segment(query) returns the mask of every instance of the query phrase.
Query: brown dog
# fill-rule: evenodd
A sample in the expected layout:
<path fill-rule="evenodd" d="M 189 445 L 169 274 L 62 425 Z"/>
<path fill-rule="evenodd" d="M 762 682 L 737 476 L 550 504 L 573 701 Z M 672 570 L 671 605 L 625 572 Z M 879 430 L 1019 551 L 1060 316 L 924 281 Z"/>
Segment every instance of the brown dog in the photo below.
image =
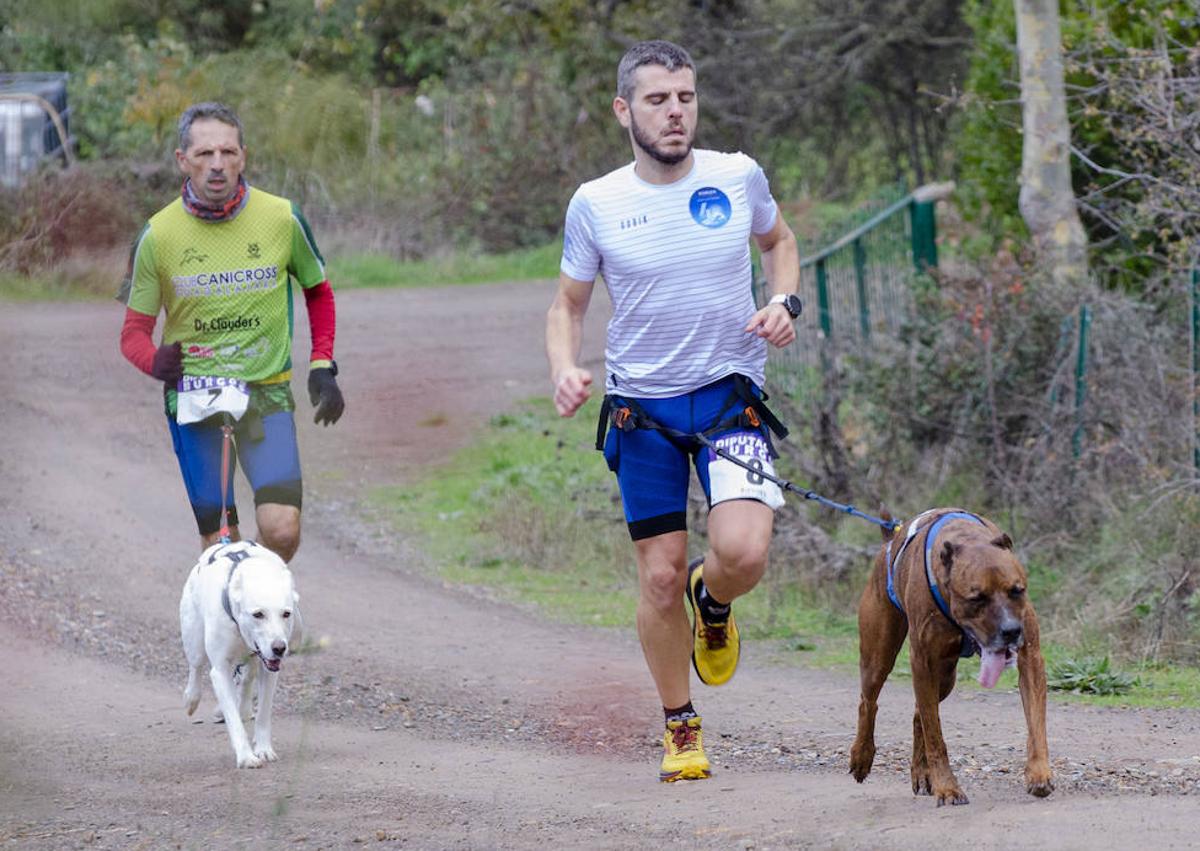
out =
<path fill-rule="evenodd" d="M 939 715 L 939 705 L 954 688 L 959 657 L 981 652 L 980 684 L 992 688 L 1005 667 L 1016 665 L 1027 728 L 1027 759 L 1024 773 L 1027 792 L 1042 798 L 1054 789 L 1048 758 L 1045 721 L 1046 681 L 1036 616 L 1026 594 L 1026 572 L 1012 551 L 1012 540 L 991 522 L 956 508 L 931 509 L 895 530 L 885 530 L 883 546 L 859 605 L 861 695 L 856 738 L 851 751 L 850 772 L 859 783 L 869 775 L 875 755 L 874 731 L 878 695 L 908 634 L 915 705 L 911 777 L 914 794 L 935 795 L 938 805 L 969 803 L 950 767 Z"/>

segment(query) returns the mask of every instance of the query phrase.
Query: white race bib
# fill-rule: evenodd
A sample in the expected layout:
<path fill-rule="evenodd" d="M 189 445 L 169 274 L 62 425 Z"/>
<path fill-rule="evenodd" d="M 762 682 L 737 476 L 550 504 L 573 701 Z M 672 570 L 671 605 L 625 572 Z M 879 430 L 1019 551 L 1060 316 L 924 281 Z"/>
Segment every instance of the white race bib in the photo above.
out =
<path fill-rule="evenodd" d="M 247 383 L 237 378 L 205 376 L 185 376 L 177 383 L 178 399 L 176 422 L 181 425 L 198 422 L 219 413 L 228 413 L 232 419 L 237 420 L 246 412 L 249 400 L 249 393 Z"/>
<path fill-rule="evenodd" d="M 774 510 L 784 505 L 782 490 L 776 483 L 763 477 L 762 473 L 775 475 L 766 439 L 758 432 L 743 431 L 726 434 L 713 440 L 713 444 L 755 469 L 750 470 L 717 455 L 711 448 L 707 449 L 709 456 L 708 470 L 712 506 L 731 499 L 752 499 L 762 502 Z"/>

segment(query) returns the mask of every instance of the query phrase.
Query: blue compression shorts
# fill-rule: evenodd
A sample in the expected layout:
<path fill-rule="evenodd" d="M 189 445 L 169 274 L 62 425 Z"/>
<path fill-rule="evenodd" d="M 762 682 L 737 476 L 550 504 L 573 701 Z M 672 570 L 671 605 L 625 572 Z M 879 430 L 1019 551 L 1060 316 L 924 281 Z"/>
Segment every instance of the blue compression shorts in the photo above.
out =
<path fill-rule="evenodd" d="M 712 498 L 708 466 L 710 455 L 695 439 L 679 445 L 657 430 L 638 428 L 626 432 L 616 427 L 608 429 L 603 451 L 609 467 L 617 477 L 631 539 L 638 540 L 687 528 L 687 497 L 690 478 L 689 463 L 695 466 L 697 477 L 711 506 Z M 734 395 L 734 377 L 730 376 L 683 395 L 657 399 L 637 398 L 636 402 L 648 416 L 658 424 L 691 434 L 705 431 L 742 410 L 744 403 Z M 707 436 L 711 439 L 744 429 L 735 426 Z M 617 408 L 623 403 L 620 393 L 613 393 L 612 404 Z M 768 433 L 764 424 L 756 431 L 765 438 Z M 754 394 L 761 397 L 761 391 L 754 386 Z"/>
<path fill-rule="evenodd" d="M 252 421 L 245 418 L 236 424 L 230 455 L 226 502 L 231 527 L 238 522 L 234 496 L 233 475 L 239 461 L 254 492 L 256 506 L 267 503 L 302 506 L 302 481 L 293 415 L 291 411 L 281 411 L 261 417 L 262 434 L 252 434 Z M 223 437 L 219 422 L 214 420 L 180 426 L 169 414 L 168 421 L 175 451 L 200 534 L 207 535 L 219 531 L 221 524 L 221 461 Z"/>

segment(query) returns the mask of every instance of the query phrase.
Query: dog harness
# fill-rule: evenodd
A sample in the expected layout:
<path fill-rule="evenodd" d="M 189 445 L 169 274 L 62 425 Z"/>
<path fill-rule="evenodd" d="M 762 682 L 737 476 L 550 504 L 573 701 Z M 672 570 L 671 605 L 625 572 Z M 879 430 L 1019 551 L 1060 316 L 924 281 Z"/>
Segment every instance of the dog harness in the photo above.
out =
<path fill-rule="evenodd" d="M 940 590 L 932 567 L 931 558 L 938 533 L 947 522 L 957 519 L 967 519 L 979 525 L 985 525 L 979 517 L 968 512 L 952 511 L 940 516 L 929 525 L 925 540 L 924 555 L 924 564 L 927 581 L 932 597 L 939 610 L 962 634 L 960 658 L 967 658 L 981 651 L 977 642 L 953 617 L 948 604 Z M 919 534 L 921 522 L 935 511 L 929 510 L 916 517 L 910 524 L 904 540 L 893 559 L 891 552 L 893 540 L 889 540 L 886 551 L 886 567 L 887 593 L 890 600 L 901 613 L 906 615 L 895 588 L 895 565 L 900 559 L 910 542 Z"/>
<path fill-rule="evenodd" d="M 220 557 L 230 559 L 230 565 L 227 577 L 223 587 L 221 599 L 223 608 L 236 626 L 237 621 L 232 612 L 228 589 L 235 571 L 241 562 L 251 557 L 245 548 L 222 552 L 224 548 L 214 551 L 207 563 L 212 564 Z M 253 541 L 239 542 L 251 547 L 258 547 L 257 543 Z"/>

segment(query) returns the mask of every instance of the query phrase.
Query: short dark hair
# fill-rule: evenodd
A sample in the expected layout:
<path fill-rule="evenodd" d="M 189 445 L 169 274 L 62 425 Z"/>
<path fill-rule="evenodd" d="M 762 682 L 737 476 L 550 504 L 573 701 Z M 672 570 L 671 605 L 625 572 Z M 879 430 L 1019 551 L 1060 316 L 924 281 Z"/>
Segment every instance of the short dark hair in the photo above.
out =
<path fill-rule="evenodd" d="M 178 123 L 178 129 L 180 149 L 186 152 L 191 142 L 191 127 L 196 120 L 203 119 L 215 119 L 237 129 L 239 146 L 244 148 L 244 136 L 242 124 L 235 112 L 226 105 L 216 102 L 203 102 L 189 106 L 182 114 Z"/>
<path fill-rule="evenodd" d="M 619 63 L 617 77 L 617 96 L 628 102 L 632 100 L 634 89 L 634 73 L 640 67 L 646 65 L 661 65 L 669 71 L 674 71 L 686 68 L 696 71 L 695 64 L 686 50 L 677 44 L 663 40 L 652 40 L 635 43 L 624 55 Z"/>

